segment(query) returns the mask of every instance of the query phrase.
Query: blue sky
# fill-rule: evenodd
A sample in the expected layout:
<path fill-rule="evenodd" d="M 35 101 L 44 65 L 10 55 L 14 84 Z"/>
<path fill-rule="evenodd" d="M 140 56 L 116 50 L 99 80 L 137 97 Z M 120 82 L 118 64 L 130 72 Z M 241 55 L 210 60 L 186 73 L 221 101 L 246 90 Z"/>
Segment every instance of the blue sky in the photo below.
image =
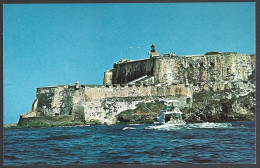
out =
<path fill-rule="evenodd" d="M 157 50 L 160 54 L 172 52 L 181 55 L 203 54 L 208 51 L 214 51 L 227 52 L 232 51 L 240 53 L 255 53 L 255 3 L 163 3 L 141 4 L 132 4 L 9 4 L 4 5 L 4 95 L 4 124 L 17 122 L 20 114 L 31 110 L 31 105 L 36 95 L 36 88 L 64 84 L 74 84 L 77 79 L 82 84 L 102 84 L 104 71 L 112 68 L 113 64 L 123 58 L 137 60 L 147 58 L 151 43 L 155 44 Z"/>

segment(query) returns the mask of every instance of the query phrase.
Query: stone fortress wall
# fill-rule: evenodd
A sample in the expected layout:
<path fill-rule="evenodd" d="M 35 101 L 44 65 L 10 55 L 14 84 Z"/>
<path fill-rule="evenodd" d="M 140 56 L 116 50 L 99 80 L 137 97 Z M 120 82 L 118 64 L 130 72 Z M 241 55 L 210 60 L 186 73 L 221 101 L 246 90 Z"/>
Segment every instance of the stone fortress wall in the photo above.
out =
<path fill-rule="evenodd" d="M 249 76 L 251 75 L 255 67 L 255 55 L 245 54 L 238 54 L 234 52 L 224 53 L 210 52 L 203 55 L 178 56 L 171 54 L 165 54 L 160 56 L 138 61 L 128 61 L 115 63 L 113 69 L 108 71 L 110 72 L 110 80 L 104 80 L 104 84 L 126 84 L 136 79 L 146 75 L 154 77 L 154 84 L 185 84 L 186 82 L 191 83 L 196 85 L 211 82 L 241 81 L 247 81 Z M 108 79 L 107 74 L 105 74 L 104 78 Z"/>
<path fill-rule="evenodd" d="M 96 109 L 100 109 L 97 111 L 105 111 L 105 105 L 101 105 L 103 101 L 126 101 L 126 99 L 130 100 L 127 106 L 131 106 L 132 101 L 135 105 L 135 100 L 139 100 L 136 102 L 140 102 L 141 99 L 154 100 L 161 97 L 176 97 L 176 99 L 180 99 L 186 103 L 186 99 L 192 97 L 190 87 L 185 87 L 184 83 L 179 85 L 174 85 L 166 86 L 168 85 L 158 86 L 134 86 L 122 86 L 118 85 L 115 87 L 111 86 L 107 87 L 101 85 L 97 86 L 93 86 L 81 85 L 77 90 L 75 85 L 63 85 L 55 87 L 46 87 L 37 89 L 36 99 L 33 104 L 32 109 L 36 116 L 72 115 L 73 106 L 77 104 L 83 105 L 92 103 L 91 108 L 93 113 Z M 117 113 L 122 111 L 120 109 Z M 128 108 L 122 108 L 125 110 Z M 132 108 L 136 107 L 134 105 Z"/>
<path fill-rule="evenodd" d="M 125 84 L 136 79 L 146 75 L 150 76 L 154 74 L 153 69 L 154 71 L 154 65 L 155 59 L 142 59 L 144 60 L 132 61 L 128 61 L 116 63 L 113 65 L 114 69 L 109 71 L 113 72 L 112 73 L 112 81 L 109 83 L 116 84 Z M 106 76 L 103 77 L 106 78 Z"/>
<path fill-rule="evenodd" d="M 135 86 L 137 85 L 129 86 L 128 85 L 122 86 L 118 85 L 114 86 L 101 86 L 103 85 L 96 86 L 80 85 L 78 89 L 76 89 L 76 85 L 63 85 L 55 87 L 50 87 L 38 88 L 37 91 L 36 98 L 32 106 L 32 114 L 37 117 L 44 116 L 58 116 L 73 115 L 74 111 L 80 106 L 84 112 L 85 120 L 89 122 L 93 119 L 98 119 L 107 123 L 114 123 L 116 115 L 125 110 L 134 109 L 139 102 L 149 102 L 157 100 L 175 99 L 180 102 L 174 105 L 178 107 L 192 107 L 192 93 L 204 90 L 211 90 L 215 91 L 219 90 L 232 89 L 232 83 L 228 83 L 226 84 L 217 84 L 209 85 L 205 84 L 204 87 L 195 86 L 191 84 L 189 86 L 182 84 L 163 85 L 159 86 L 145 85 Z"/>
<path fill-rule="evenodd" d="M 136 108 L 136 105 L 141 102 L 149 102 L 159 100 L 177 100 L 180 102 L 175 104 L 178 107 L 192 107 L 193 93 L 204 90 L 219 91 L 219 90 L 232 89 L 238 82 L 246 83 L 249 77 L 254 75 L 255 63 L 255 55 L 246 54 L 228 53 L 209 52 L 204 55 L 182 56 L 178 56 L 175 54 L 165 54 L 161 56 L 153 49 L 150 53 L 150 58 L 136 61 L 124 60 L 114 64 L 113 69 L 104 72 L 104 76 L 103 85 L 80 85 L 77 81 L 75 85 L 61 85 L 54 87 L 37 88 L 36 98 L 32 106 L 32 112 L 25 114 L 21 117 L 61 116 L 70 116 L 76 113 L 80 113 L 84 114 L 85 121 L 98 120 L 102 123 L 112 124 L 116 122 L 116 115 L 123 111 Z"/>

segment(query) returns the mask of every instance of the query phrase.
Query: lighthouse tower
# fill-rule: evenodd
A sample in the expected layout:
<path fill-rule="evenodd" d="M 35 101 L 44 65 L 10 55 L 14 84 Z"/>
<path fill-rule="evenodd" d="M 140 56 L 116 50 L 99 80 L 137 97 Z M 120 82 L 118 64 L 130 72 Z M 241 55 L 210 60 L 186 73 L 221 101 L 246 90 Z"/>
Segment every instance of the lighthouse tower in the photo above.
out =
<path fill-rule="evenodd" d="M 155 49 L 155 47 L 152 43 L 151 47 L 151 51 L 148 52 L 148 53 L 150 57 L 150 58 L 159 56 L 159 54 Z"/>

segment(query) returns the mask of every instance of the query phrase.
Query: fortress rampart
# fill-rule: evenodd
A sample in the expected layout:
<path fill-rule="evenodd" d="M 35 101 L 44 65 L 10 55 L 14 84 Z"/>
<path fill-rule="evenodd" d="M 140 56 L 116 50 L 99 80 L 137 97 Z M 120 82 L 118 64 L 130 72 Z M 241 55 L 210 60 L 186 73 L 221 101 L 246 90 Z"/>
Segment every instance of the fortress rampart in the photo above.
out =
<path fill-rule="evenodd" d="M 35 114 L 36 117 L 47 116 L 65 116 L 74 115 L 75 111 L 80 107 L 84 113 L 86 121 L 90 121 L 92 119 L 100 119 L 108 123 L 115 122 L 115 116 L 122 111 L 129 109 L 133 109 L 136 107 L 135 105 L 141 102 L 149 102 L 157 100 L 171 99 L 175 99 L 181 102 L 176 106 L 190 106 L 192 102 L 192 91 L 190 87 L 186 87 L 183 83 L 178 85 L 147 86 L 139 85 L 141 86 L 132 85 L 121 86 L 119 85 L 106 87 L 101 85 L 96 86 L 80 85 L 77 89 L 76 85 L 63 85 L 55 87 L 46 87 L 37 89 L 36 99 L 32 106 L 32 113 L 30 114 Z"/>
<path fill-rule="evenodd" d="M 99 102 L 100 109 L 101 107 L 100 102 L 107 100 L 119 99 L 124 101 L 124 98 L 129 98 L 134 100 L 145 99 L 153 100 L 163 98 L 161 99 L 173 98 L 177 100 L 179 97 L 183 101 L 182 106 L 187 102 L 191 100 L 192 104 L 192 94 L 195 92 L 213 90 L 211 91 L 224 90 L 229 90 L 233 88 L 233 84 L 231 83 L 224 84 L 220 83 L 214 83 L 210 84 L 206 84 L 202 86 L 192 86 L 194 85 L 185 86 L 185 84 L 167 85 L 159 85 L 155 86 L 151 85 L 146 86 L 142 85 L 138 86 L 135 85 L 131 86 L 124 86 L 116 85 L 115 87 L 111 86 L 106 87 L 101 85 L 96 86 L 80 85 L 79 89 L 76 89 L 76 85 L 63 85 L 55 87 L 46 87 L 37 89 L 36 99 L 34 102 L 32 111 L 38 116 L 70 115 L 74 104 L 87 104 L 95 102 Z M 186 105 L 189 106 L 189 104 Z"/>
<path fill-rule="evenodd" d="M 104 72 L 103 85 L 81 85 L 77 82 L 73 85 L 62 85 L 50 87 L 37 88 L 36 98 L 32 106 L 32 111 L 24 114 L 20 118 L 37 117 L 62 116 L 77 116 L 79 119 L 83 114 L 85 122 L 90 122 L 97 119 L 103 123 L 116 123 L 116 116 L 123 111 L 131 109 L 135 109 L 137 104 L 141 102 L 149 102 L 165 100 L 176 100 L 175 107 L 192 107 L 194 93 L 198 93 L 202 91 L 218 92 L 225 91 L 232 93 L 235 89 L 241 96 L 246 95 L 254 90 L 254 83 L 253 85 L 255 66 L 255 55 L 251 54 L 238 54 L 234 52 L 225 53 L 209 52 L 203 55 L 181 56 L 174 54 L 165 54 L 160 56 L 153 46 L 148 59 L 133 61 L 124 59 L 114 64 L 112 69 Z"/>
<path fill-rule="evenodd" d="M 112 82 L 110 83 L 117 84 L 125 84 L 136 79 L 141 77 L 147 75 L 149 76 L 154 74 L 154 63 L 155 59 L 151 58 L 152 59 L 146 59 L 142 60 L 125 62 L 119 63 L 115 63 L 113 67 L 115 68 L 112 71 L 113 73 L 112 78 Z"/>
<path fill-rule="evenodd" d="M 90 86 L 81 85 L 79 89 L 75 89 L 75 85 L 67 85 L 54 87 L 50 87 L 38 88 L 37 91 L 36 98 L 38 101 L 36 112 L 41 113 L 44 108 L 56 107 L 64 110 L 56 110 L 52 109 L 52 114 L 41 114 L 44 115 L 54 115 L 58 112 L 59 116 L 64 114 L 68 115 L 70 110 L 65 107 L 76 103 L 83 102 L 99 101 L 103 99 L 114 98 L 144 97 L 152 97 L 183 96 L 191 97 L 191 91 L 189 87 L 185 87 L 184 83 L 179 85 L 173 85 L 165 86 L 167 85 L 159 86 L 125 86 L 123 87 L 119 85 L 115 87 L 112 86 L 108 87 L 101 86 L 88 87 Z M 66 102 L 66 104 L 63 103 Z"/>
<path fill-rule="evenodd" d="M 252 73 L 255 68 L 255 55 L 245 54 L 238 54 L 234 52 L 228 53 L 219 53 L 213 52 L 211 53 L 206 53 L 205 55 L 183 56 L 178 56 L 171 54 L 165 54 L 160 56 L 138 61 L 119 62 L 114 64 L 114 68 L 109 71 L 112 78 L 110 76 L 111 81 L 107 80 L 103 84 L 126 84 L 141 77 L 146 76 L 154 78 L 154 84 L 185 84 L 186 82 L 191 83 L 196 85 L 198 84 L 211 82 L 232 81 L 246 81 Z M 104 80 L 108 78 L 105 73 Z"/>

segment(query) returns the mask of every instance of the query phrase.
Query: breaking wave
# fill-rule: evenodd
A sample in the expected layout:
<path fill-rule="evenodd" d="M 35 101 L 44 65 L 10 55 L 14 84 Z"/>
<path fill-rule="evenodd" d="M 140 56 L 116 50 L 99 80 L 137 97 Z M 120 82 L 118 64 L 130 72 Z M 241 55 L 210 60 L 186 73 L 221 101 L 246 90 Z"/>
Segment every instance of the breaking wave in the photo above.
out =
<path fill-rule="evenodd" d="M 215 129 L 215 128 L 219 129 L 224 128 L 222 129 L 229 128 L 234 128 L 231 123 L 211 123 L 207 122 L 205 123 L 197 123 L 181 125 L 170 125 L 172 124 L 159 125 L 149 126 L 144 129 L 148 129 L 163 130 L 168 130 L 185 129 Z"/>
<path fill-rule="evenodd" d="M 190 128 L 234 128 L 232 124 L 230 123 L 211 123 L 207 122 L 205 123 L 201 123 L 187 124 L 187 127 Z"/>
<path fill-rule="evenodd" d="M 123 130 L 131 129 L 135 129 L 137 128 L 131 127 L 124 127 Z"/>

